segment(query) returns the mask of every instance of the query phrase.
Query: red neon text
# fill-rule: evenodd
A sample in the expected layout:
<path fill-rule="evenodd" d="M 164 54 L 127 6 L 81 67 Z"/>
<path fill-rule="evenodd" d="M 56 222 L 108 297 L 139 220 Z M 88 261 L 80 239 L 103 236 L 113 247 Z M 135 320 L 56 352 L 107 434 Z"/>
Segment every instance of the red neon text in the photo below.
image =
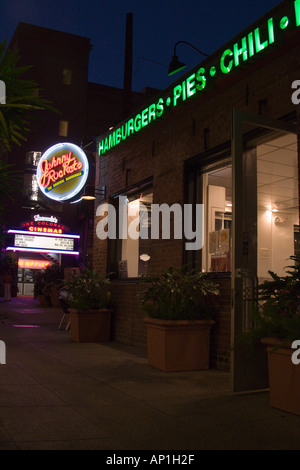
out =
<path fill-rule="evenodd" d="M 74 156 L 73 158 L 71 150 L 68 154 L 63 155 L 60 157 L 53 156 L 52 161 L 44 160 L 41 163 L 41 167 L 42 175 L 40 179 L 40 185 L 46 187 L 64 178 L 65 176 L 70 175 L 81 169 L 83 166 L 82 162 L 78 161 Z"/>
<path fill-rule="evenodd" d="M 20 268 L 39 269 L 46 269 L 51 263 L 48 261 L 31 260 L 23 259 L 19 259 L 18 263 L 18 267 Z"/>
<path fill-rule="evenodd" d="M 63 233 L 62 229 L 51 228 L 43 227 L 39 227 L 31 226 L 27 229 L 30 231 L 35 232 L 52 233 L 56 233 L 61 234 Z"/>

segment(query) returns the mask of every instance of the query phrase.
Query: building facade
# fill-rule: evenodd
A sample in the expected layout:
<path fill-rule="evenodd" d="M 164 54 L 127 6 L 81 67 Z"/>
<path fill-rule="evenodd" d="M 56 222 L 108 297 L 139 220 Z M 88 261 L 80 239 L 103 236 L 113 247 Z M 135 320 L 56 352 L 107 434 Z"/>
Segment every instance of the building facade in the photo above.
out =
<path fill-rule="evenodd" d="M 148 273 L 157 274 L 170 267 L 193 266 L 207 273 L 220 284 L 221 295 L 216 302 L 218 317 L 212 332 L 211 366 L 231 372 L 234 391 L 263 387 L 260 372 L 266 367 L 263 361 L 247 362 L 231 348 L 235 339 L 249 324 L 252 293 L 257 283 L 267 278 L 269 270 L 282 274 L 290 256 L 299 253 L 299 157 L 298 138 L 299 126 L 297 90 L 299 86 L 300 70 L 299 48 L 300 42 L 300 5 L 298 1 L 284 1 L 167 88 L 107 132 L 97 138 L 99 171 L 97 183 L 106 186 L 108 208 L 114 207 L 117 220 L 125 216 L 128 226 L 139 213 L 140 208 L 148 208 L 147 222 L 148 232 L 154 205 L 170 207 L 170 234 L 134 239 L 124 237 L 109 231 L 109 221 L 103 201 L 98 200 L 95 206 L 93 267 L 104 273 L 114 273 L 115 312 L 113 326 L 114 340 L 146 348 L 146 331 L 138 296 L 143 288 L 140 277 Z M 175 212 L 180 206 L 182 215 L 189 204 L 193 209 L 193 224 L 179 236 L 175 229 L 177 221 Z M 109 234 L 105 237 L 102 229 L 105 222 Z"/>
<path fill-rule="evenodd" d="M 7 201 L 6 226 L 8 230 L 37 230 L 43 228 L 45 235 L 47 230 L 58 230 L 60 234 L 79 234 L 77 248 L 79 255 L 65 255 L 59 256 L 50 252 L 10 252 L 10 256 L 16 256 L 19 262 L 19 273 L 18 278 L 19 294 L 32 295 L 34 278 L 37 272 L 44 263 L 59 263 L 65 267 L 82 265 L 91 267 L 93 243 L 93 204 L 80 199 L 85 187 L 77 197 L 63 203 L 49 198 L 39 188 L 37 178 L 37 169 L 41 156 L 54 145 L 69 142 L 84 150 L 88 160 L 89 174 L 86 184 L 94 186 L 95 176 L 95 136 L 108 129 L 111 124 L 123 118 L 124 112 L 124 90 L 89 82 L 88 77 L 89 58 L 92 46 L 89 38 L 23 23 L 19 23 L 9 45 L 10 51 L 17 51 L 19 58 L 18 66 L 30 66 L 22 78 L 36 82 L 41 96 L 47 99 L 56 112 L 50 110 L 37 112 L 26 141 L 5 156 L 6 161 L 14 165 L 21 176 L 20 187 L 17 187 L 12 199 Z M 129 90 L 127 104 L 136 106 L 145 99 L 146 93 L 135 93 Z M 6 241 L 11 245 L 11 240 Z"/>

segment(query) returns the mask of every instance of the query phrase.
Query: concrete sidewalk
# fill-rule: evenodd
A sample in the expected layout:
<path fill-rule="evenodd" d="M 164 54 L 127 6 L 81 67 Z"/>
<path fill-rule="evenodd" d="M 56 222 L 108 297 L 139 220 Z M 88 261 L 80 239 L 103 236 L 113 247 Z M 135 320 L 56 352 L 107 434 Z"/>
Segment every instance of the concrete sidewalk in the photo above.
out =
<path fill-rule="evenodd" d="M 82 344 L 71 342 L 69 332 L 57 329 L 63 312 L 59 309 L 42 307 L 32 298 L 16 298 L 8 303 L 0 302 L 0 339 L 6 343 L 6 365 L 0 365 L 0 450 L 75 450 L 79 449 L 94 450 L 222 450 L 240 449 L 244 450 L 273 449 L 300 450 L 300 417 L 270 408 L 268 393 L 234 395 L 229 392 L 229 374 L 215 370 L 178 373 L 165 373 L 148 366 L 145 351 L 115 343 L 95 344 Z"/>

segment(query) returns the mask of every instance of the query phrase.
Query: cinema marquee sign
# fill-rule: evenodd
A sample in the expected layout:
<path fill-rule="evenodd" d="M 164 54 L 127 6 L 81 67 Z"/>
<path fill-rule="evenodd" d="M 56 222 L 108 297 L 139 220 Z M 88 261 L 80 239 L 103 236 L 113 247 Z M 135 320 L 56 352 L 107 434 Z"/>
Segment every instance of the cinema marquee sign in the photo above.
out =
<path fill-rule="evenodd" d="M 284 15 L 279 15 L 269 18 L 262 24 L 252 30 L 224 50 L 217 58 L 215 63 L 211 63 L 208 68 L 201 67 L 180 83 L 177 82 L 166 97 L 160 97 L 157 101 L 118 126 L 98 143 L 98 152 L 99 156 L 103 155 L 125 140 L 129 137 L 139 132 L 144 128 L 157 119 L 162 117 L 167 111 L 175 107 L 180 103 L 184 103 L 194 96 L 199 95 L 209 88 L 213 84 L 213 80 L 219 76 L 227 76 L 242 65 L 259 56 L 263 51 L 267 51 L 280 43 L 284 30 L 293 30 L 300 26 L 300 0 L 291 1 Z"/>
<path fill-rule="evenodd" d="M 58 234 L 62 234 L 69 231 L 69 227 L 60 223 L 56 216 L 48 216 L 36 214 L 33 216 L 33 220 L 27 221 L 21 223 L 21 228 L 30 232 L 49 233 Z"/>
<path fill-rule="evenodd" d="M 14 236 L 14 243 L 6 248 L 7 251 L 16 251 L 38 253 L 52 253 L 72 255 L 79 255 L 78 246 L 80 235 L 76 234 L 62 234 L 38 232 L 32 233 L 26 230 L 10 229 L 6 233 Z"/>
<path fill-rule="evenodd" d="M 87 179 L 89 168 L 87 157 L 81 148 L 71 143 L 61 143 L 53 146 L 46 151 L 42 156 L 39 162 L 37 170 L 37 178 L 39 187 L 45 196 L 56 201 L 63 202 L 72 199 L 75 195 L 79 193 L 84 186 Z"/>

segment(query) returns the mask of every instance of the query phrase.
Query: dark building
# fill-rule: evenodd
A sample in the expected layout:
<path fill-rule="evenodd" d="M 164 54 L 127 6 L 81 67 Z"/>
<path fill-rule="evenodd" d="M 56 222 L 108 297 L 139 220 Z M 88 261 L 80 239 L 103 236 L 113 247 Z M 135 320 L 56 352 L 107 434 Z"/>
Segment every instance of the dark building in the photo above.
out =
<path fill-rule="evenodd" d="M 89 57 L 92 46 L 88 38 L 19 22 L 8 48 L 18 52 L 20 58 L 17 66 L 31 66 L 22 78 L 36 81 L 40 90 L 40 95 L 49 100 L 57 112 L 50 110 L 37 112 L 27 139 L 20 147 L 15 147 L 12 152 L 6 155 L 6 161 L 13 163 L 24 177 L 21 182 L 22 190 L 18 188 L 13 197 L 13 202 L 9 202 L 10 208 L 6 215 L 6 225 L 8 229 L 23 229 L 33 224 L 34 216 L 57 220 L 57 224 L 69 233 L 80 235 L 79 256 L 51 255 L 43 253 L 27 254 L 21 253 L 17 254 L 19 259 L 26 258 L 44 259 L 45 257 L 52 262 L 58 262 L 65 266 L 71 266 L 81 264 L 91 267 L 93 239 L 93 203 L 81 200 L 75 204 L 74 200 L 79 200 L 84 188 L 78 196 L 64 203 L 57 202 L 47 197 L 39 190 L 36 173 L 39 160 L 46 150 L 56 144 L 70 142 L 83 149 L 89 161 L 89 174 L 86 185 L 95 186 L 95 136 L 104 131 L 124 117 L 124 103 L 132 107 L 145 100 L 145 93 L 135 93 L 130 91 L 88 82 Z M 32 273 L 27 270 L 27 278 L 32 281 Z M 20 270 L 20 278 L 25 275 L 25 271 Z M 53 223 L 48 221 L 48 225 Z"/>

